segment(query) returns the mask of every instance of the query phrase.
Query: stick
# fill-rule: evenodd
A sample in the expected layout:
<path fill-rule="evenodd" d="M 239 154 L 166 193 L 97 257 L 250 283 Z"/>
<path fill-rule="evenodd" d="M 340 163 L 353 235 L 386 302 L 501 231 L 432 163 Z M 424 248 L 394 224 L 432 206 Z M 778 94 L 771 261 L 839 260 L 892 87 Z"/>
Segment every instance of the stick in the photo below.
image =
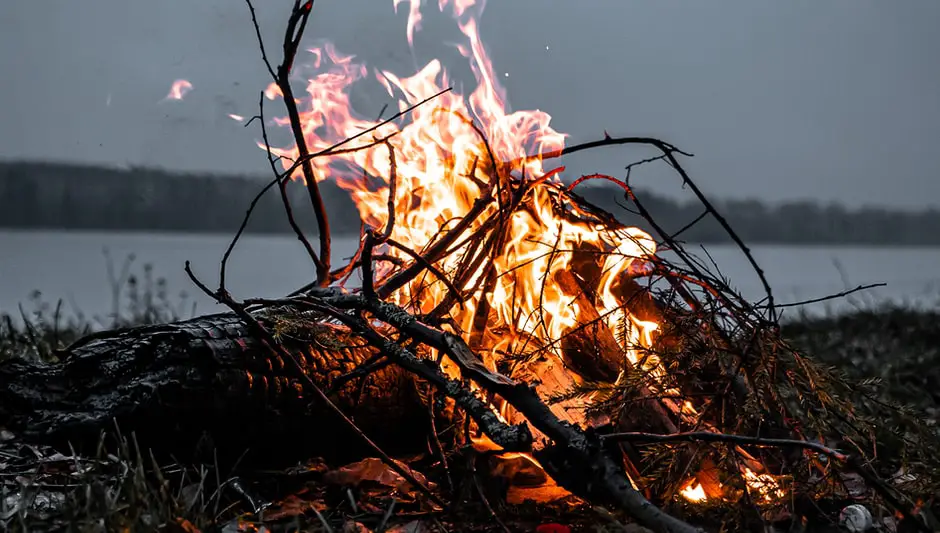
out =
<path fill-rule="evenodd" d="M 390 457 L 355 424 L 340 408 L 336 406 L 317 384 L 305 373 L 303 367 L 297 360 L 293 353 L 286 350 L 260 322 L 245 310 L 244 306 L 233 300 L 228 294 L 218 291 L 214 293 L 205 286 L 192 272 L 189 261 L 185 261 L 185 272 L 195 284 L 209 296 L 226 305 L 248 325 L 252 327 L 272 352 L 290 362 L 298 377 L 316 396 L 354 432 L 382 459 L 384 463 L 403 477 L 435 503 L 442 507 L 447 507 L 444 502 L 408 470 L 402 467 Z"/>
<path fill-rule="evenodd" d="M 537 453 L 539 460 L 561 484 L 576 494 L 614 503 L 631 513 L 641 524 L 661 532 L 689 533 L 701 531 L 655 507 L 633 488 L 623 469 L 603 446 L 597 436 L 588 437 L 582 430 L 558 419 L 532 388 L 489 370 L 460 337 L 425 325 L 397 306 L 378 300 L 368 300 L 354 295 L 325 298 L 332 304 L 343 307 L 367 310 L 402 333 L 421 343 L 437 348 L 448 355 L 459 367 L 463 376 L 474 381 L 489 393 L 501 396 L 526 418 L 537 429 L 556 443 Z M 402 362 L 409 362 L 408 354 L 397 345 L 377 339 L 373 330 L 367 328 L 371 335 L 370 343 L 378 341 L 382 344 L 378 348 L 404 355 Z M 494 443 L 503 438 L 501 430 L 507 426 L 497 420 L 494 425 L 480 425 Z M 345 314 L 334 312 L 333 316 L 352 325 L 360 320 Z M 426 373 L 431 364 L 410 364 L 406 369 Z M 449 396 L 456 391 L 444 390 Z"/>

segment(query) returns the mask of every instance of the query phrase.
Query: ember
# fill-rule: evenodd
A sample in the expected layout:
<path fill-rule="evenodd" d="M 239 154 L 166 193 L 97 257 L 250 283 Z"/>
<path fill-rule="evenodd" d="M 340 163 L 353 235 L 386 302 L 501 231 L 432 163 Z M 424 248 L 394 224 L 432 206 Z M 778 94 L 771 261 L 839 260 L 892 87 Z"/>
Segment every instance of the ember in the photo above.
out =
<path fill-rule="evenodd" d="M 182 79 L 173 82 L 169 92 L 164 99 L 167 100 L 182 100 L 187 93 L 192 90 L 193 86 L 189 81 Z"/>

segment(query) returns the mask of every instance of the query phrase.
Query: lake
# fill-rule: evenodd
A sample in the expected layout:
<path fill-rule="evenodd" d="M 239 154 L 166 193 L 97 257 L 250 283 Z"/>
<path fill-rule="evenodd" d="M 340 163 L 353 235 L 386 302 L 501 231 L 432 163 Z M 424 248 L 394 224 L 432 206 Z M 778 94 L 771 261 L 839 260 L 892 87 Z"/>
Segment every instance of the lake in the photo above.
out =
<path fill-rule="evenodd" d="M 19 303 L 29 312 L 32 291 L 41 290 L 43 300 L 53 304 L 61 298 L 65 314 L 105 317 L 112 313 L 113 303 L 106 256 L 110 256 L 115 276 L 119 275 L 123 262 L 132 253 L 135 257 L 130 272 L 142 278 L 144 264 L 152 264 L 155 277 L 165 278 L 171 299 L 178 302 L 181 292 L 187 295 L 184 314 L 201 313 L 217 312 L 223 309 L 197 290 L 183 270 L 185 260 L 191 261 L 195 273 L 212 289 L 218 285 L 219 261 L 231 237 L 215 235 L 37 231 L 0 231 L 0 312 L 17 314 Z M 870 307 L 889 301 L 921 306 L 937 306 L 940 301 L 940 248 L 813 247 L 803 246 L 753 246 L 753 252 L 764 269 L 779 303 L 810 299 L 836 293 L 861 284 L 884 283 L 888 285 L 853 295 L 850 299 L 804 306 L 808 312 L 832 312 L 858 307 Z M 236 297 L 279 297 L 308 282 L 315 272 L 300 243 L 293 236 L 244 236 L 229 261 L 227 286 Z M 730 245 L 709 245 L 706 249 L 732 284 L 751 300 L 763 298 L 761 285 L 742 254 Z M 338 237 L 334 241 L 334 264 L 355 252 L 356 239 Z"/>

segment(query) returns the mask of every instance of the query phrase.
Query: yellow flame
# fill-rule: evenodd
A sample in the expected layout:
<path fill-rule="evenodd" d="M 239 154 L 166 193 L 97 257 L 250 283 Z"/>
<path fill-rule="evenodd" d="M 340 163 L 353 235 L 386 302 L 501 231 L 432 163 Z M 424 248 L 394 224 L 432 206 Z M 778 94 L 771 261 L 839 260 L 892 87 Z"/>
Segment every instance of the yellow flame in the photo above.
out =
<path fill-rule="evenodd" d="M 468 61 L 477 83 L 469 94 L 448 91 L 399 120 L 383 124 L 356 112 L 350 102 L 350 86 L 372 76 L 402 110 L 438 94 L 451 85 L 447 70 L 435 59 L 407 78 L 388 71 L 372 71 L 328 44 L 310 50 L 313 71 L 297 101 L 306 144 L 312 154 L 376 126 L 374 133 L 357 144 L 386 139 L 395 156 L 395 221 L 390 238 L 419 252 L 463 219 L 492 183 L 509 179 L 533 183 L 525 208 L 514 211 L 494 253 L 467 271 L 457 272 L 465 254 L 473 252 L 466 236 L 482 230 L 499 212 L 499 202 L 490 202 L 454 242 L 454 250 L 435 265 L 466 293 L 463 303 L 448 310 L 460 333 L 472 331 L 476 314 L 484 303 L 489 307 L 485 330 L 477 332 L 478 352 L 491 369 L 521 342 L 546 347 L 551 364 L 563 364 L 558 339 L 578 325 L 579 307 L 553 279 L 553 274 L 570 269 L 575 248 L 586 246 L 613 252 L 605 258 L 596 301 L 597 311 L 615 331 L 621 332 L 626 357 L 662 384 L 667 371 L 651 352 L 659 325 L 634 316 L 618 299 L 614 289 L 620 279 L 638 271 L 657 251 L 652 237 L 636 227 L 615 231 L 560 217 L 554 196 L 561 181 L 557 173 L 545 170 L 540 155 L 563 148 L 566 136 L 551 127 L 551 115 L 539 110 L 512 111 L 478 33 L 478 23 L 483 5 L 472 0 L 438 0 L 438 10 L 450 9 L 464 38 L 457 48 Z M 384 228 L 388 220 L 387 206 L 393 160 L 383 143 L 372 148 L 333 155 L 313 160 L 315 180 L 333 179 L 350 194 L 364 222 L 375 229 Z M 429 272 L 395 291 L 389 299 L 415 313 L 426 313 L 437 307 L 448 294 L 448 288 Z M 407 38 L 410 44 L 421 27 L 421 0 L 408 0 Z M 271 149 L 287 170 L 298 157 L 297 146 Z M 694 418 L 698 413 L 689 401 L 680 404 L 665 402 L 675 413 Z M 489 292 L 483 292 L 481 278 L 491 265 L 496 271 Z M 410 263 L 411 257 L 396 248 L 383 246 L 381 252 Z M 269 100 L 284 96 L 273 83 L 264 92 Z M 444 359 L 445 372 L 458 376 L 455 366 Z M 390 271 L 378 263 L 375 270 L 379 279 Z M 273 119 L 279 126 L 289 126 L 288 118 Z M 699 484 L 686 492 L 695 495 L 704 490 Z M 505 411 L 493 404 L 494 412 L 507 419 Z M 662 385 L 660 393 L 679 393 Z M 406 0 L 393 0 L 396 11 Z M 303 179 L 299 168 L 292 177 Z"/>
<path fill-rule="evenodd" d="M 707 497 L 703 486 L 694 479 L 693 478 L 685 487 L 680 490 L 680 495 L 690 502 L 703 502 L 707 500 Z"/>
<path fill-rule="evenodd" d="M 765 502 L 773 502 L 786 497 L 786 493 L 780 486 L 776 478 L 769 474 L 757 474 L 750 469 L 746 467 L 742 469 L 742 473 L 750 493 L 757 496 Z"/>
<path fill-rule="evenodd" d="M 419 251 L 467 213 L 496 172 L 515 172 L 516 179 L 536 178 L 545 174 L 538 156 L 514 168 L 493 168 L 490 153 L 497 166 L 535 154 L 562 149 L 565 136 L 550 127 L 551 116 L 541 111 L 507 111 L 505 96 L 478 33 L 479 6 L 471 1 L 440 1 L 438 8 L 451 10 L 465 39 L 457 48 L 468 59 L 478 83 L 469 96 L 448 92 L 412 112 L 402 123 L 389 123 L 377 129 L 375 138 L 389 138 L 395 154 L 397 180 L 395 198 L 396 222 L 390 237 L 404 245 Z M 652 237 L 635 228 L 615 234 L 559 218 L 548 187 L 535 187 L 531 194 L 531 209 L 518 210 L 512 215 L 511 228 L 501 249 L 493 256 L 498 278 L 489 295 L 477 290 L 461 308 L 450 313 L 461 330 L 470 331 L 476 310 L 485 299 L 491 307 L 490 327 L 481 340 L 487 354 L 510 348 L 513 336 L 504 334 L 505 329 L 548 343 L 576 325 L 579 310 L 552 280 L 552 273 L 569 268 L 574 248 L 585 243 L 617 251 L 617 257 L 605 266 L 599 305 L 603 313 L 620 307 L 609 288 L 634 263 L 656 252 Z M 315 152 L 376 125 L 376 121 L 357 115 L 350 104 L 349 87 L 371 75 L 365 67 L 328 44 L 311 51 L 316 72 L 307 82 L 300 115 L 310 152 Z M 351 194 L 365 223 L 379 229 L 386 224 L 391 160 L 384 146 L 333 156 L 314 162 L 317 181 L 330 177 Z M 384 70 L 372 74 L 402 109 L 434 95 L 450 84 L 448 74 L 436 59 L 408 78 Z M 422 277 L 396 291 L 390 299 L 417 312 L 428 312 L 443 301 L 448 289 L 431 277 Z M 634 320 L 631 342 L 649 346 L 656 324 Z M 453 276 L 468 245 L 464 244 L 435 266 Z M 420 1 L 409 1 L 408 35 L 410 43 L 421 22 Z M 467 272 L 460 289 L 468 290 L 476 286 L 489 261 L 484 261 L 472 272 Z M 475 232 L 496 214 L 497 206 L 493 201 L 464 233 Z M 286 169 L 298 155 L 295 147 L 274 150 Z M 382 251 L 409 261 L 410 257 L 393 248 Z M 281 92 L 272 84 L 264 94 L 276 99 Z M 491 150 L 485 145 L 474 124 L 481 130 Z M 557 175 L 547 181 L 559 184 Z M 286 117 L 275 122 L 288 125 Z"/>

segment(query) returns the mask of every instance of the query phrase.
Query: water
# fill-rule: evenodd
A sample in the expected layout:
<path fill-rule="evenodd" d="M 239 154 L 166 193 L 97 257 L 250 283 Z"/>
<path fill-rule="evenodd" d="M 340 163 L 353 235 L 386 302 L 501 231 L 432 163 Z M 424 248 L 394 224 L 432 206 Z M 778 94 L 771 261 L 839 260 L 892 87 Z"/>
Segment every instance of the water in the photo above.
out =
<path fill-rule="evenodd" d="M 30 231 L 0 231 L 0 312 L 18 313 L 18 303 L 30 311 L 32 291 L 41 290 L 43 300 L 53 303 L 62 299 L 64 314 L 82 313 L 87 317 L 107 317 L 113 312 L 112 281 L 109 277 L 107 256 L 111 257 L 114 277 L 119 277 L 126 256 L 135 254 L 130 272 L 142 278 L 144 263 L 153 265 L 154 276 L 165 278 L 170 299 L 181 303 L 181 293 L 187 293 L 180 311 L 187 316 L 194 311 L 199 314 L 223 310 L 195 287 L 182 269 L 188 259 L 194 271 L 211 289 L 218 287 L 219 261 L 231 238 L 223 235 L 203 235 Z M 754 246 L 753 251 L 771 283 L 778 304 L 820 297 L 863 284 L 884 283 L 888 286 L 855 294 L 849 299 L 815 304 L 802 308 L 810 312 L 832 312 L 858 307 L 873 307 L 888 301 L 923 306 L 937 306 L 940 299 L 940 248 L 809 247 L 803 246 Z M 226 285 L 236 297 L 279 297 L 310 281 L 314 270 L 300 243 L 291 236 L 245 236 L 230 258 Z M 706 248 L 727 279 L 748 298 L 756 301 L 765 295 L 758 279 L 740 252 L 732 246 L 712 245 Z M 356 239 L 338 238 L 334 240 L 334 263 L 355 253 Z"/>

